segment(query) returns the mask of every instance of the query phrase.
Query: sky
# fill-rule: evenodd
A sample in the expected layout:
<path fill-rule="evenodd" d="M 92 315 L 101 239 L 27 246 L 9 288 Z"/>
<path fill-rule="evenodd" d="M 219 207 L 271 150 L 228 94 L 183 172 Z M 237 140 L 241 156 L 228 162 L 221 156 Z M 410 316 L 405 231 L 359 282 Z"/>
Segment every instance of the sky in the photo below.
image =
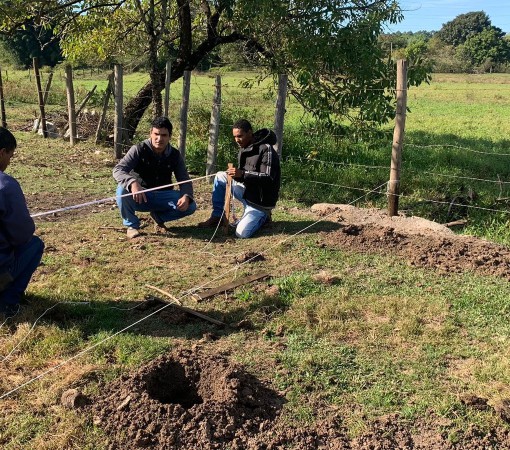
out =
<path fill-rule="evenodd" d="M 404 17 L 403 21 L 396 25 L 392 24 L 387 24 L 387 33 L 413 31 L 436 31 L 440 30 L 443 24 L 452 20 L 460 14 L 477 11 L 484 11 L 490 18 L 492 25 L 500 28 L 506 33 L 510 33 L 510 0 L 397 0 L 404 12 Z"/>

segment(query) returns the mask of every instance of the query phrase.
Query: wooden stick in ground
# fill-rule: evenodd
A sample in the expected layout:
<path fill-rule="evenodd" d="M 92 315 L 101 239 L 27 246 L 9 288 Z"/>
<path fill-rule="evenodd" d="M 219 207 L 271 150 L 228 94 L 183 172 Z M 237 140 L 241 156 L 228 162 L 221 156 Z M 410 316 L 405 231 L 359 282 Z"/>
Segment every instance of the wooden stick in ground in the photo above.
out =
<path fill-rule="evenodd" d="M 225 224 L 225 232 L 227 235 L 229 231 L 230 215 L 232 191 L 232 177 L 229 175 L 227 175 L 227 183 L 225 196 L 225 200 L 224 211 L 226 219 Z M 233 167 L 233 163 L 228 163 L 228 167 L 229 169 Z"/>
<path fill-rule="evenodd" d="M 159 292 L 160 293 L 165 295 L 171 299 L 176 303 L 181 306 L 182 306 L 182 303 L 170 293 L 155 286 L 148 284 L 144 285 L 149 288 L 153 289 Z"/>
<path fill-rule="evenodd" d="M 146 284 L 146 287 L 152 288 L 163 294 L 168 296 L 173 302 L 172 304 L 175 308 L 210 322 L 217 325 L 223 326 L 227 325 L 225 323 L 215 319 L 202 313 L 187 307 L 181 305 L 181 303 L 171 294 L 165 291 L 151 285 Z M 158 300 L 164 301 L 161 299 Z"/>

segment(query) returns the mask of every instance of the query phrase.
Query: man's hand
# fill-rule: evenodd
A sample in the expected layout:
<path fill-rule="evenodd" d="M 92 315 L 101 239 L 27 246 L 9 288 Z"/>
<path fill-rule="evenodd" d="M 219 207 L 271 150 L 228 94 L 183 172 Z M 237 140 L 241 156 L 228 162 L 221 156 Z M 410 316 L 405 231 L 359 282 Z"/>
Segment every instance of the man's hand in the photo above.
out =
<path fill-rule="evenodd" d="M 147 199 L 144 192 L 139 193 L 139 191 L 143 191 L 144 190 L 142 186 L 137 182 L 139 181 L 135 181 L 129 186 L 134 200 L 137 203 L 143 203 L 147 202 Z"/>
<path fill-rule="evenodd" d="M 190 202 L 190 198 L 186 195 L 185 195 L 178 199 L 176 206 L 178 208 L 176 209 L 183 212 L 187 210 L 189 206 Z"/>
<path fill-rule="evenodd" d="M 232 168 L 228 168 L 226 171 L 227 175 L 228 175 L 234 178 L 242 178 L 243 176 L 243 170 L 233 167 Z"/>

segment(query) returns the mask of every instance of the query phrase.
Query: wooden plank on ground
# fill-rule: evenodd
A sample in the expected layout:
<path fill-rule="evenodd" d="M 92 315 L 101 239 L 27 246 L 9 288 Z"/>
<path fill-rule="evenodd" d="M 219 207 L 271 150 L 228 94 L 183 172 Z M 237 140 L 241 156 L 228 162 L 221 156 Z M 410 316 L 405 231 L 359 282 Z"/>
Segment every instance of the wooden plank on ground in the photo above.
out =
<path fill-rule="evenodd" d="M 147 287 L 157 290 L 157 291 L 166 295 L 172 300 L 171 305 L 177 309 L 185 312 L 217 325 L 223 326 L 227 325 L 225 323 L 211 317 L 205 314 L 184 306 L 171 294 L 154 286 L 146 284 L 146 288 Z M 169 302 L 157 297 L 153 297 L 165 303 Z"/>
<path fill-rule="evenodd" d="M 270 274 L 263 272 L 264 273 L 259 273 L 245 277 L 239 279 L 227 284 L 214 288 L 208 290 L 204 292 L 195 294 L 195 297 L 200 301 L 204 300 L 218 294 L 220 294 L 233 289 L 239 286 L 250 283 L 257 280 L 265 278 L 270 277 Z"/>

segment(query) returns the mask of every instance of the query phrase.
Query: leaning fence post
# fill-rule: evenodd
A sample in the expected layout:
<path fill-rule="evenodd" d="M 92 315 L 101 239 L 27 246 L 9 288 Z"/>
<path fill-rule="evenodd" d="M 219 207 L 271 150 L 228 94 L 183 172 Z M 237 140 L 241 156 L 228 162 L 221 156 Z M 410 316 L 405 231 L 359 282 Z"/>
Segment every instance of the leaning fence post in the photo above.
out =
<path fill-rule="evenodd" d="M 285 106 L 287 92 L 287 88 L 288 78 L 287 74 L 280 74 L 278 78 L 278 92 L 276 104 L 275 121 L 274 130 L 277 138 L 276 149 L 280 159 L 282 155 L 283 133 L 284 124 Z"/>
<path fill-rule="evenodd" d="M 115 154 L 117 159 L 122 159 L 123 141 L 123 69 L 121 65 L 115 63 L 114 68 L 114 93 L 115 113 L 114 140 Z"/>
<path fill-rule="evenodd" d="M 49 95 L 49 91 L 51 86 L 53 76 L 53 72 L 52 70 L 49 74 L 46 84 L 46 85 L 43 97 L 43 102 L 45 106 Z M 34 132 L 38 133 L 37 132 L 39 128 L 39 126 L 41 122 L 41 117 L 40 117 L 36 119 L 34 127 Z"/>
<path fill-rule="evenodd" d="M 168 117 L 169 113 L 170 90 L 171 78 L 171 61 L 167 61 L 166 66 L 165 90 L 164 107 L 164 113 L 165 117 Z"/>
<path fill-rule="evenodd" d="M 221 75 L 216 76 L 215 90 L 211 114 L 209 130 L 209 140 L 207 154 L 206 175 L 211 175 L 215 173 L 217 169 L 216 165 L 217 159 L 217 154 L 219 135 L 220 118 L 221 108 Z M 213 181 L 212 177 L 208 178 L 209 182 Z"/>
<path fill-rule="evenodd" d="M 3 89 L 3 85 L 1 71 L 1 66 L 0 69 L 0 103 L 1 121 L 1 125 L 2 127 L 7 128 L 6 114 L 5 107 L 5 102 Z"/>
<path fill-rule="evenodd" d="M 393 216 L 398 215 L 398 208 L 400 188 L 402 149 L 404 137 L 407 102 L 407 61 L 400 58 L 397 62 L 397 75 L 396 100 L 397 98 L 395 124 L 392 148 L 390 176 L 388 188 L 388 215 Z"/>
<path fill-rule="evenodd" d="M 38 92 L 38 98 L 41 117 L 41 124 L 43 136 L 45 138 L 49 137 L 48 136 L 46 122 L 45 109 L 43 96 L 41 84 L 41 79 L 39 70 L 38 61 L 37 57 L 34 57 L 33 60 L 34 73 L 35 73 Z"/>
<path fill-rule="evenodd" d="M 70 135 L 70 145 L 74 146 L 76 142 L 76 119 L 75 100 L 73 82 L 73 73 L 71 65 L 66 65 L 65 69 L 66 77 L 65 75 L 66 81 L 67 98 L 68 108 L 68 124 Z"/>
<path fill-rule="evenodd" d="M 185 159 L 185 151 L 187 128 L 187 120 L 189 105 L 190 86 L 191 78 L 191 71 L 185 70 L 183 76 L 183 87 L 181 108 L 180 115 L 180 121 L 179 144 L 179 150 L 181 154 L 183 159 Z"/>
<path fill-rule="evenodd" d="M 102 128 L 103 128 L 107 112 L 110 97 L 112 92 L 113 82 L 113 72 L 108 77 L 108 84 L 106 90 L 104 94 L 102 109 L 101 115 L 98 124 L 96 132 L 95 142 L 96 144 L 99 142 Z"/>

